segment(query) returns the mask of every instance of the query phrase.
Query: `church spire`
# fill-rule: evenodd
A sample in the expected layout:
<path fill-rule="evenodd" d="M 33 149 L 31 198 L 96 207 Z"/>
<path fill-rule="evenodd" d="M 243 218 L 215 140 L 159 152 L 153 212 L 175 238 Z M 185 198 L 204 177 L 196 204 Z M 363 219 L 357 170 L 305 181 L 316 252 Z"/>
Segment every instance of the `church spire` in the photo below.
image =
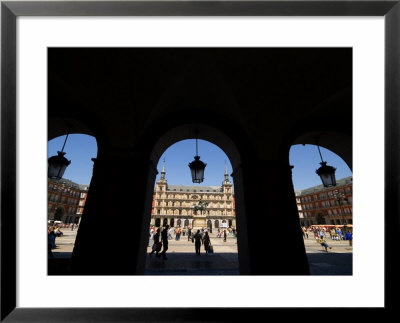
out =
<path fill-rule="evenodd" d="M 225 162 L 225 167 L 224 180 L 223 184 L 231 184 L 229 178 L 229 176 L 227 168 L 226 161 Z"/>
<path fill-rule="evenodd" d="M 161 178 L 159 179 L 165 180 L 165 159 L 164 157 L 163 164 L 161 172 Z"/>

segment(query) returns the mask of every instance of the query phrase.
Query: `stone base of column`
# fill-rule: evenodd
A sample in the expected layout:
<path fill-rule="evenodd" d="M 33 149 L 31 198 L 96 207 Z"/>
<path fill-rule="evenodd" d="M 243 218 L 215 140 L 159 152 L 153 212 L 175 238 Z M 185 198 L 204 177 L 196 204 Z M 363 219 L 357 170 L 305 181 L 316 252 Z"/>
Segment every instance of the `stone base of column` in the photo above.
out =
<path fill-rule="evenodd" d="M 194 217 L 193 222 L 193 232 L 196 232 L 198 228 L 199 229 L 206 228 L 206 219 L 202 217 L 201 218 L 197 217 Z"/>

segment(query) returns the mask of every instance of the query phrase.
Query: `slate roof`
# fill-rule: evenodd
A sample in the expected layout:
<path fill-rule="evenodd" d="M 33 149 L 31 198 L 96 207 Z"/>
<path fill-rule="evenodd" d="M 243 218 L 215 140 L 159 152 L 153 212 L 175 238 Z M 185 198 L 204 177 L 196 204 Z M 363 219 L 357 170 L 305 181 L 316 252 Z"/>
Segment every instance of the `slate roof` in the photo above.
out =
<path fill-rule="evenodd" d="M 301 190 L 295 190 L 295 195 L 298 196 L 310 194 L 326 190 L 333 189 L 331 188 L 325 188 L 322 184 L 317 186 L 316 186 Z M 340 187 L 349 184 L 350 182 L 351 184 L 353 179 L 352 176 L 350 176 L 337 180 L 336 183 L 336 187 Z"/>
<path fill-rule="evenodd" d="M 60 180 L 54 179 L 52 179 L 48 178 L 49 181 L 55 182 L 59 184 L 65 184 L 71 187 L 82 190 L 87 190 L 89 189 L 89 185 L 83 184 L 78 184 L 70 180 L 65 178 L 61 178 Z"/>

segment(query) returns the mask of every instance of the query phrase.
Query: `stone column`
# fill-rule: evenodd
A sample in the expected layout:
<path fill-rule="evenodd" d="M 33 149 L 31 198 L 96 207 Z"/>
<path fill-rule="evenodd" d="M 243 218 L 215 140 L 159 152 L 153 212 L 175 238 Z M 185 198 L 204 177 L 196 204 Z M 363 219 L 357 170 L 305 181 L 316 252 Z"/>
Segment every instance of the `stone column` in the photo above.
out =
<path fill-rule="evenodd" d="M 93 174 L 80 226 L 78 232 L 71 262 L 71 274 L 84 275 L 127 275 L 138 274 L 138 260 L 143 252 L 145 256 L 148 236 L 148 230 L 151 214 L 151 199 L 156 171 L 149 172 L 149 162 L 143 158 L 138 157 L 134 158 L 135 154 L 110 154 L 103 154 L 99 153 L 99 157 L 94 160 Z"/>
<path fill-rule="evenodd" d="M 250 274 L 257 275 L 309 275 L 309 268 L 302 236 L 291 175 L 291 168 L 287 162 L 276 160 L 260 160 L 242 164 L 244 182 L 238 187 L 235 179 L 235 189 L 243 189 L 246 215 L 249 266 Z M 239 248 L 243 232 L 240 220 L 241 205 L 240 194 L 238 194 L 237 204 L 238 240 Z M 272 225 L 264 225 L 269 222 Z M 244 249 L 239 249 L 240 253 Z"/>

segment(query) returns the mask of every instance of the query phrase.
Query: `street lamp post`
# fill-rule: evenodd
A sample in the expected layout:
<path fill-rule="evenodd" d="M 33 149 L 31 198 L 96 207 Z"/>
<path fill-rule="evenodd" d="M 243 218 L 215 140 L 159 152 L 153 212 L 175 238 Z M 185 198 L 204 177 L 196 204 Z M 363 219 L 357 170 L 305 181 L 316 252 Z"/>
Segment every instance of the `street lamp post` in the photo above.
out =
<path fill-rule="evenodd" d="M 347 229 L 346 224 L 347 226 L 346 220 L 344 216 L 344 214 L 341 202 L 342 200 L 347 201 L 348 201 L 344 194 L 339 192 L 338 190 L 335 190 L 333 194 L 336 199 L 338 202 L 340 208 L 340 212 L 342 216 L 344 228 L 343 227 L 344 235 L 347 231 Z"/>
<path fill-rule="evenodd" d="M 60 185 L 62 186 L 57 186 L 57 189 L 55 190 L 57 193 L 56 198 L 57 196 L 57 199 L 55 205 L 53 216 L 53 221 L 54 221 L 58 220 L 55 218 L 57 211 L 57 209 L 61 203 L 62 196 L 65 185 L 63 184 Z"/>

